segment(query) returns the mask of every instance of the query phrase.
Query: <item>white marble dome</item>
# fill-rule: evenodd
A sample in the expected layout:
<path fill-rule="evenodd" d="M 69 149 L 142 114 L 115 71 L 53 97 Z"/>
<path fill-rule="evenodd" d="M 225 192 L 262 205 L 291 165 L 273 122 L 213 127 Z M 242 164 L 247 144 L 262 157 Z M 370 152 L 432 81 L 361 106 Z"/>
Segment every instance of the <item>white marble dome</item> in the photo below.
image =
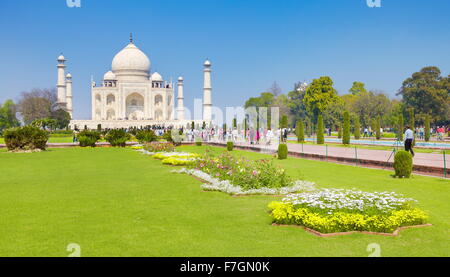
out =
<path fill-rule="evenodd" d="M 154 72 L 151 76 L 152 81 L 163 81 L 163 78 L 158 72 Z"/>
<path fill-rule="evenodd" d="M 137 72 L 149 74 L 151 64 L 149 59 L 145 53 L 144 53 L 137 47 L 133 43 L 129 43 L 128 45 L 115 56 L 112 62 L 112 71 L 118 76 L 123 73 L 130 72 L 128 73 L 134 72 L 139 73 Z"/>
<path fill-rule="evenodd" d="M 107 74 L 106 72 L 103 78 L 105 80 L 116 80 L 116 76 L 115 75 L 112 71 L 108 71 Z"/>

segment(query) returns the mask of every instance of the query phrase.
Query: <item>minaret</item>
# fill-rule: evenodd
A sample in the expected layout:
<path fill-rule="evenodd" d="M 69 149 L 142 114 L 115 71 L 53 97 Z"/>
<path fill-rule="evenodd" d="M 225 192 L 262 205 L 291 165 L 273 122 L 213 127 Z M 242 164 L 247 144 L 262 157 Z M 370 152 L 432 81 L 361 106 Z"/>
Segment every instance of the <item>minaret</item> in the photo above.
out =
<path fill-rule="evenodd" d="M 211 92 L 212 94 L 211 77 L 211 64 L 209 60 L 207 59 L 204 63 L 204 86 L 203 107 L 203 120 L 208 123 L 212 120 L 212 116 L 211 111 L 212 105 Z"/>
<path fill-rule="evenodd" d="M 66 75 L 66 99 L 67 107 L 66 105 L 67 111 L 70 115 L 71 118 L 73 118 L 73 114 L 72 89 L 72 76 L 70 73 Z"/>
<path fill-rule="evenodd" d="M 65 69 L 66 67 L 65 62 L 65 58 L 62 54 L 57 58 L 58 63 L 57 68 L 58 73 L 57 88 L 57 102 L 60 107 L 64 107 L 66 103 L 66 94 Z"/>
<path fill-rule="evenodd" d="M 177 119 L 180 120 L 184 120 L 184 112 L 185 114 L 184 107 L 184 91 L 183 93 L 184 85 L 183 83 L 184 81 L 183 77 L 179 77 L 178 80 L 178 94 L 177 101 L 178 99 L 177 110 Z"/>

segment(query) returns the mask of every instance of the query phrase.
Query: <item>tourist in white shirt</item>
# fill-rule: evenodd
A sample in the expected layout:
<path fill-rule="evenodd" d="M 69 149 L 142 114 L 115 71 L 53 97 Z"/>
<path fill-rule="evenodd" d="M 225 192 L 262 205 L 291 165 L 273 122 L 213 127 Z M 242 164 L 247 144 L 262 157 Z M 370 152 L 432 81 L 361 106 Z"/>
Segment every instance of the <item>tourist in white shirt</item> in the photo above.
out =
<path fill-rule="evenodd" d="M 414 152 L 412 148 L 413 148 L 414 133 L 410 128 L 409 126 L 406 126 L 407 131 L 406 129 L 404 136 L 405 138 L 404 144 L 405 148 L 405 151 L 410 152 L 414 158 Z"/>

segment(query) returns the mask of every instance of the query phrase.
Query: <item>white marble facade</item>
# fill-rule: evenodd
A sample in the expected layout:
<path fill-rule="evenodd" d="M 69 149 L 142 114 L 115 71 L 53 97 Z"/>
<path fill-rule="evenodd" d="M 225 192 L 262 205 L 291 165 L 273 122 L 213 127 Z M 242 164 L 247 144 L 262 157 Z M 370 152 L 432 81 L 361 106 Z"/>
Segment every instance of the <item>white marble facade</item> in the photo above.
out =
<path fill-rule="evenodd" d="M 151 73 L 151 61 L 130 39 L 130 43 L 115 56 L 112 62 L 111 71 L 105 72 L 101 85 L 91 81 L 92 120 L 71 120 L 70 128 L 80 128 L 87 127 L 93 129 L 99 124 L 104 128 L 118 128 L 137 127 L 158 124 L 177 126 L 184 126 L 192 120 L 184 120 L 184 110 L 183 77 L 178 77 L 176 85 L 174 82 L 165 80 L 158 72 Z M 207 86 L 204 90 L 203 121 L 209 124 L 211 120 L 210 109 L 212 103 L 211 98 L 210 61 L 205 61 L 204 79 Z M 60 78 L 65 75 L 61 57 L 58 58 L 58 87 L 64 88 L 64 82 Z M 68 101 L 61 88 L 58 97 L 58 102 L 64 103 Z M 178 97 L 175 99 L 174 87 L 178 88 Z M 179 106 L 175 108 L 175 100 Z M 70 103 L 72 96 L 70 91 Z"/>

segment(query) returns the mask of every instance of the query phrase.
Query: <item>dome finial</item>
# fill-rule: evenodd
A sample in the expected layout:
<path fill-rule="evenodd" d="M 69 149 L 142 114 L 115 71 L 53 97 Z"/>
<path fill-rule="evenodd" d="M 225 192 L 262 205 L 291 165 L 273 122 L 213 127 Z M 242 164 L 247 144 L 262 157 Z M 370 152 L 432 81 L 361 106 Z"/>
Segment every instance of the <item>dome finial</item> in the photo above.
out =
<path fill-rule="evenodd" d="M 133 43 L 133 36 L 131 32 L 130 35 L 130 43 Z"/>

